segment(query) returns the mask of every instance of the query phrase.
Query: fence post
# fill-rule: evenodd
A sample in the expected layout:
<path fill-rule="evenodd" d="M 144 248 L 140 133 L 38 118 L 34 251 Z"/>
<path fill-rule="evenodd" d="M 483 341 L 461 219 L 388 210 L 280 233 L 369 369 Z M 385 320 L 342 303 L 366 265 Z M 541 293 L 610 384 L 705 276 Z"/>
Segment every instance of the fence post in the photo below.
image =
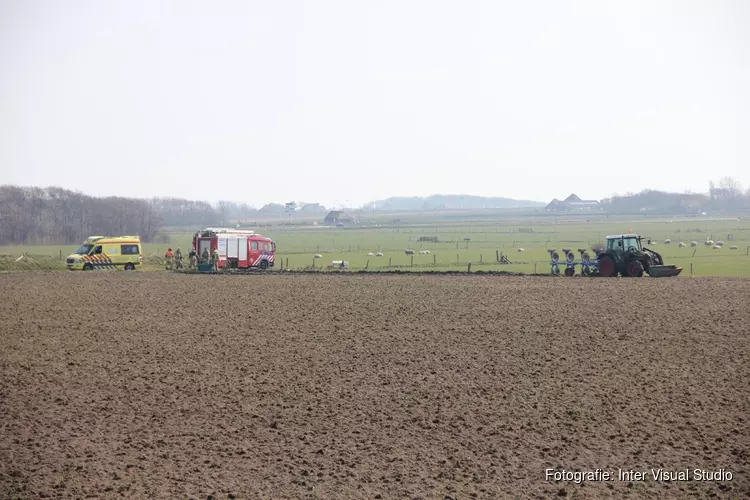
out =
<path fill-rule="evenodd" d="M 389 257 L 389 262 L 388 267 L 390 268 L 392 264 L 392 259 L 393 258 Z"/>
<path fill-rule="evenodd" d="M 369 266 L 369 260 L 368 258 L 365 268 L 365 270 L 367 270 Z"/>
<path fill-rule="evenodd" d="M 534 263 L 534 274 L 537 274 L 537 263 Z"/>
<path fill-rule="evenodd" d="M 496 262 L 500 262 L 499 250 L 496 250 Z"/>
<path fill-rule="evenodd" d="M 60 251 L 60 257 L 59 257 L 61 261 L 62 259 L 62 252 L 60 248 L 59 253 Z"/>
<path fill-rule="evenodd" d="M 471 262 L 468 263 L 468 268 L 467 272 L 469 272 L 470 274 L 471 270 Z"/>
<path fill-rule="evenodd" d="M 433 266 L 436 266 L 436 256 L 437 255 L 433 254 Z"/>
<path fill-rule="evenodd" d="M 286 264 L 285 269 L 289 270 L 287 269 L 289 269 L 289 264 L 288 260 L 289 260 L 287 256 L 286 260 Z"/>
<path fill-rule="evenodd" d="M 459 264 L 460 260 L 459 262 L 459 254 L 457 254 L 457 257 L 456 264 Z"/>
<path fill-rule="evenodd" d="M 692 279 L 693 276 L 693 264 L 691 261 L 690 266 L 690 275 Z"/>
<path fill-rule="evenodd" d="M 312 269 L 315 269 L 315 260 L 313 257 L 312 264 Z"/>
<path fill-rule="evenodd" d="M 484 255 L 480 254 L 480 264 L 484 263 L 483 262 L 483 256 Z"/>

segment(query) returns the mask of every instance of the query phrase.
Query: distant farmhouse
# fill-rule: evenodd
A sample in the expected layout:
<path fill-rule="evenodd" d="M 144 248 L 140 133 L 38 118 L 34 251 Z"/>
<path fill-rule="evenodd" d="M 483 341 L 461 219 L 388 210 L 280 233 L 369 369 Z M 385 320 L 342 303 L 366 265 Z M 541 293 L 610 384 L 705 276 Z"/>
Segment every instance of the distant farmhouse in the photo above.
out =
<path fill-rule="evenodd" d="M 583 200 L 575 194 L 572 194 L 562 201 L 555 198 L 544 208 L 548 211 L 564 211 L 587 210 L 601 210 L 600 202 L 596 200 Z"/>
<path fill-rule="evenodd" d="M 342 211 L 337 211 L 335 210 L 328 213 L 324 220 L 324 224 L 329 225 L 334 225 L 338 226 L 355 224 L 354 218 L 348 215 Z"/>

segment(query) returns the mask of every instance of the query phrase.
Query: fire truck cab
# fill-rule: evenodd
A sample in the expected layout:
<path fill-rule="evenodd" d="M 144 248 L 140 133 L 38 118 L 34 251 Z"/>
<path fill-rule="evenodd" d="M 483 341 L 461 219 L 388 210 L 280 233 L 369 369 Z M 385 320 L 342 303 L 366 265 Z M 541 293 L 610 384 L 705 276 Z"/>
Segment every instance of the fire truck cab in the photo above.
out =
<path fill-rule="evenodd" d="M 206 228 L 195 232 L 193 239 L 193 249 L 197 252 L 199 259 L 205 249 L 211 256 L 216 248 L 219 253 L 219 262 L 218 267 L 223 268 L 244 269 L 257 268 L 264 270 L 274 266 L 276 245 L 271 239 L 248 230 L 221 228 Z"/>

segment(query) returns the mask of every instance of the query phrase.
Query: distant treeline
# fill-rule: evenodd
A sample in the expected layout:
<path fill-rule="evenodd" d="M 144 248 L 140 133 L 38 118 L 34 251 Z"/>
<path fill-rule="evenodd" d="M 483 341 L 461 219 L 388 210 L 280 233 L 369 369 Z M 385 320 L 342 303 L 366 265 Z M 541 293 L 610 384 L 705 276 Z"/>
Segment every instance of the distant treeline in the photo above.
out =
<path fill-rule="evenodd" d="M 187 227 L 196 228 L 210 226 L 225 223 L 229 221 L 236 221 L 252 219 L 258 214 L 258 210 L 246 204 L 240 204 L 232 202 L 221 201 L 214 206 L 207 202 L 173 198 L 155 198 L 147 201 L 158 215 L 161 224 L 166 227 Z"/>
<path fill-rule="evenodd" d="M 143 199 L 112 197 L 99 198 L 55 187 L 44 188 L 7 186 L 0 186 L 0 245 L 17 244 L 78 244 L 90 235 L 139 235 L 143 241 L 153 241 L 160 229 L 168 226 L 197 228 L 201 226 L 219 225 L 222 221 L 243 220 L 257 214 L 256 210 L 244 204 L 221 202 L 214 206 L 206 202 L 167 198 Z"/>
<path fill-rule="evenodd" d="M 750 190 L 743 193 L 741 184 L 729 177 L 720 179 L 718 185 L 711 181 L 708 193 L 675 193 L 653 190 L 645 190 L 639 193 L 616 196 L 602 201 L 602 209 L 608 213 L 619 214 L 649 213 L 694 214 L 704 211 L 736 212 L 750 210 Z"/>
<path fill-rule="evenodd" d="M 160 225 L 159 217 L 149 201 L 119 197 L 97 198 L 55 187 L 48 188 L 0 186 L 0 244 L 42 244 L 61 243 L 72 244 L 79 243 L 87 236 L 99 234 L 139 235 L 146 240 L 153 238 Z"/>

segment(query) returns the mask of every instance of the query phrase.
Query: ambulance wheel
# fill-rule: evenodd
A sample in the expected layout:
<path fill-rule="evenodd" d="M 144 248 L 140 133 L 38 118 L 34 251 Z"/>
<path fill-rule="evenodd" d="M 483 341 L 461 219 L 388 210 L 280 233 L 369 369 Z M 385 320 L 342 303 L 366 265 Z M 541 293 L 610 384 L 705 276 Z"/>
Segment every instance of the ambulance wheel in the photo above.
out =
<path fill-rule="evenodd" d="M 85 265 L 84 263 L 83 270 L 85 271 L 89 271 L 93 270 L 93 265 L 90 263 L 86 263 Z"/>
<path fill-rule="evenodd" d="M 262 260 L 260 263 L 260 268 L 261 270 L 265 270 L 268 268 L 268 264 L 269 264 L 267 260 Z"/>
<path fill-rule="evenodd" d="M 135 268 L 134 264 L 130 263 L 128 263 L 124 266 L 124 270 L 127 271 L 131 271 L 135 270 Z"/>

